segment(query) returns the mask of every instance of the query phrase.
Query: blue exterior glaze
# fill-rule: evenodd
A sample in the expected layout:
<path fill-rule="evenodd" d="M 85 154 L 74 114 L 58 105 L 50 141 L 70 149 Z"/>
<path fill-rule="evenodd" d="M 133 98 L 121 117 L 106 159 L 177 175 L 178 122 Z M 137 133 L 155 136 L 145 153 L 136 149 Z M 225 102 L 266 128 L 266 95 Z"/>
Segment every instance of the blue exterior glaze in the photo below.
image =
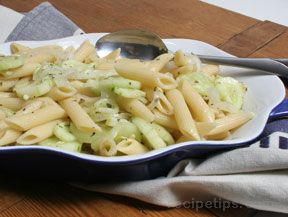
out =
<path fill-rule="evenodd" d="M 288 99 L 284 99 L 281 103 L 272 110 L 269 117 L 269 121 L 281 118 L 287 116 L 288 116 Z"/>
<path fill-rule="evenodd" d="M 191 146 L 191 147 L 182 148 L 161 156 L 155 156 L 154 158 L 146 159 L 136 162 L 128 163 L 124 162 L 120 163 L 105 163 L 93 160 L 81 159 L 55 151 L 37 149 L 23 150 L 8 150 L 0 152 L 0 164 L 7 166 L 2 166 L 1 171 L 10 174 L 16 174 L 22 177 L 46 179 L 77 181 L 91 181 L 95 182 L 99 181 L 134 180 L 141 180 L 155 178 L 161 176 L 165 176 L 170 169 L 178 162 L 183 159 L 190 157 L 194 157 L 198 158 L 205 157 L 209 152 L 213 151 L 213 152 L 221 150 L 224 147 L 214 147 L 212 150 L 209 146 L 200 148 Z M 8 161 L 10 165 L 6 165 Z"/>

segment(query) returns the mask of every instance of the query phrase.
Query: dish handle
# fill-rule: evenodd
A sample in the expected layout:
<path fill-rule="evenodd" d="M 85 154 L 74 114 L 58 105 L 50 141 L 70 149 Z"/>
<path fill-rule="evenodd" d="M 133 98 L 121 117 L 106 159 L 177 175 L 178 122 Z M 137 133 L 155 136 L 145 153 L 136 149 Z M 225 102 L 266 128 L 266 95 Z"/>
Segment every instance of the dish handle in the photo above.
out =
<path fill-rule="evenodd" d="M 281 118 L 286 117 L 288 117 L 288 98 L 285 99 L 277 106 L 272 110 L 269 116 L 269 121 L 270 121 Z"/>

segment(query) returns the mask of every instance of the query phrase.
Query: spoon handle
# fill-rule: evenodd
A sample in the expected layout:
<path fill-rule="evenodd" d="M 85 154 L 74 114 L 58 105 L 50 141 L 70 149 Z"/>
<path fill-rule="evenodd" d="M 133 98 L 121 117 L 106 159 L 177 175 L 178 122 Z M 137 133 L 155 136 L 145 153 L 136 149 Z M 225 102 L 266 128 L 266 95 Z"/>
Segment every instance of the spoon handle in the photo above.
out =
<path fill-rule="evenodd" d="M 265 71 L 269 73 L 288 78 L 288 59 L 282 59 L 260 58 L 248 58 L 226 57 L 221 57 L 211 56 L 201 55 L 197 55 L 203 62 L 210 63 L 233 66 L 238 66 L 247 68 L 251 68 Z"/>

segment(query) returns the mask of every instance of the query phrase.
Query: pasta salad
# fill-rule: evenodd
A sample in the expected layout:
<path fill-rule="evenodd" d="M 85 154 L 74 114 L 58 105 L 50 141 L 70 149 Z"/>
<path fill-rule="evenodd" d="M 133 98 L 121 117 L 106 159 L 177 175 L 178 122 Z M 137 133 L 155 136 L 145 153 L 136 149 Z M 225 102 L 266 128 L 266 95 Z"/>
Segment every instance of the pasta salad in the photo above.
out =
<path fill-rule="evenodd" d="M 254 117 L 253 113 L 242 110 L 243 100 L 246 90 L 245 85 L 231 77 L 222 77 L 219 73 L 219 65 L 203 65 L 198 57 L 192 54 L 185 54 L 180 50 L 174 53 L 163 54 L 150 61 L 145 61 L 134 59 L 119 58 L 121 50 L 117 49 L 102 58 L 98 57 L 96 49 L 87 39 L 77 49 L 71 46 L 65 49 L 56 45 L 52 45 L 32 48 L 16 43 L 11 44 L 12 55 L 6 56 L 0 56 L 0 146 L 15 145 L 34 145 L 54 147 L 70 151 L 80 152 L 104 156 L 116 156 L 141 154 L 154 149 L 158 149 L 181 142 L 204 140 L 222 140 L 228 137 L 231 131 L 239 127 Z"/>

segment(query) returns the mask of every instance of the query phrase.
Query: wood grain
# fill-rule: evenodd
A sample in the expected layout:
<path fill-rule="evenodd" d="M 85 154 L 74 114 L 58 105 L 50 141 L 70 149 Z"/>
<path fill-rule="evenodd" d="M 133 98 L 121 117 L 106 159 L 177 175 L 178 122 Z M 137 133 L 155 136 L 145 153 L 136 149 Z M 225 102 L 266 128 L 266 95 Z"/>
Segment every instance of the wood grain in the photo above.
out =
<path fill-rule="evenodd" d="M 197 211 L 190 209 L 183 209 L 179 208 L 169 209 L 144 203 L 139 201 L 119 196 L 113 196 L 102 194 L 83 191 L 69 186 L 63 183 L 47 182 L 38 182 L 26 180 L 22 180 L 21 184 L 8 178 L 2 178 L 2 183 L 0 184 L 6 183 L 6 189 L 10 187 L 10 190 L 6 190 L 8 197 L 13 198 L 12 195 L 20 189 L 23 189 L 21 191 L 22 199 L 17 202 L 2 208 L 0 215 L 5 217 L 12 216 L 22 217 L 23 216 L 64 216 L 105 216 L 114 217 L 115 215 L 121 217 L 134 216 L 155 216 L 172 217 L 176 216 L 183 217 L 187 216 L 204 217 L 213 217 L 214 215 L 204 209 Z"/>
<path fill-rule="evenodd" d="M 168 37 L 191 38 L 205 41 L 214 45 L 222 44 L 227 40 L 236 34 L 257 23 L 257 20 L 253 19 L 210 5 L 197 0 L 180 0 L 176 1 L 172 0 L 161 1 L 141 0 L 123 0 L 119 1 L 115 0 L 86 0 L 85 2 L 76 0 L 65 1 L 51 0 L 50 2 L 54 5 L 77 24 L 86 32 L 107 32 L 114 31 L 125 28 L 143 28 L 157 33 L 163 37 Z M 0 4 L 10 7 L 19 11 L 26 11 L 30 10 L 41 2 L 41 0 L 0 0 Z"/>
<path fill-rule="evenodd" d="M 198 39 L 219 47 L 235 55 L 242 56 L 269 57 L 288 57 L 288 35 L 287 28 L 268 21 L 263 22 L 195 0 L 160 0 L 156 1 L 146 0 L 87 0 L 83 1 L 73 0 L 51 0 L 50 2 L 78 25 L 86 32 L 106 32 L 131 28 L 143 28 L 157 33 L 163 37 L 172 37 Z M 74 216 L 135 216 L 174 217 L 181 216 L 210 217 L 214 216 L 223 217 L 252 217 L 257 211 L 243 207 L 239 209 L 229 209 L 224 212 L 219 209 L 200 210 L 180 208 L 169 209 L 155 206 L 132 199 L 122 197 L 82 191 L 63 183 L 22 180 L 20 176 L 15 179 L 2 174 L 0 178 L 0 216 Z M 21 12 L 27 12 L 39 4 L 43 0 L 0 0 L 0 4 Z"/>
<path fill-rule="evenodd" d="M 265 21 L 263 22 L 259 22 L 242 32 L 238 34 L 237 34 L 231 38 L 223 44 L 218 47 L 225 51 L 226 51 L 240 57 L 246 57 L 263 47 L 286 31 L 286 27 L 269 21 Z"/>
<path fill-rule="evenodd" d="M 288 40 L 288 31 L 286 30 L 285 32 L 280 35 L 270 42 L 270 43 L 251 54 L 251 56 L 256 57 L 269 57 L 267 56 L 274 58 L 288 58 L 288 48 L 287 44 Z"/>

